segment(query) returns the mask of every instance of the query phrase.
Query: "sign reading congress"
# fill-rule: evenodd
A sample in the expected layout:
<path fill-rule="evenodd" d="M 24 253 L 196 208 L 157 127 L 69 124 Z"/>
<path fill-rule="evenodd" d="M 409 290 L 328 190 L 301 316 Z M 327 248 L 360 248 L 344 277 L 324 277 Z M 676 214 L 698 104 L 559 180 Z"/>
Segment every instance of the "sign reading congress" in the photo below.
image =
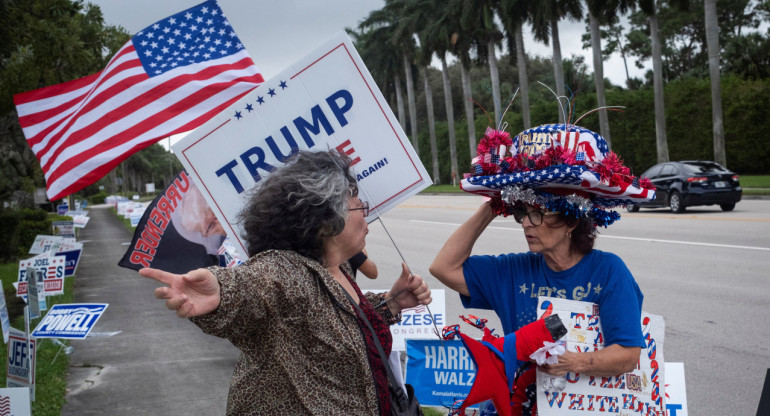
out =
<path fill-rule="evenodd" d="M 371 205 L 371 213 L 367 220 L 372 221 L 392 207 L 432 183 L 417 155 L 347 36 L 341 33 L 275 77 L 267 81 L 173 146 L 174 151 L 201 191 L 222 225 L 244 255 L 246 251 L 237 218 L 249 195 L 249 190 L 260 185 L 263 179 L 299 150 L 325 151 L 335 148 L 351 157 L 357 178 L 361 198 Z"/>

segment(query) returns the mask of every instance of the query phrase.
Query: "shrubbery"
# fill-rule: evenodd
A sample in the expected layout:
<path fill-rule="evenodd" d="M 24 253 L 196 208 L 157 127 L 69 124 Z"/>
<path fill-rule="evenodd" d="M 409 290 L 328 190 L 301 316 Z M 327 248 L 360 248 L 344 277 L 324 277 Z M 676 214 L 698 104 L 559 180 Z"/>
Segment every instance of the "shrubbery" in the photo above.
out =
<path fill-rule="evenodd" d="M 50 235 L 52 232 L 52 221 L 71 220 L 71 217 L 52 214 L 42 210 L 22 209 L 17 210 L 8 210 L 0 211 L 0 227 L 3 231 L 4 235 L 0 242 L 0 262 L 14 262 L 24 258 L 30 257 L 29 250 L 38 234 Z"/>

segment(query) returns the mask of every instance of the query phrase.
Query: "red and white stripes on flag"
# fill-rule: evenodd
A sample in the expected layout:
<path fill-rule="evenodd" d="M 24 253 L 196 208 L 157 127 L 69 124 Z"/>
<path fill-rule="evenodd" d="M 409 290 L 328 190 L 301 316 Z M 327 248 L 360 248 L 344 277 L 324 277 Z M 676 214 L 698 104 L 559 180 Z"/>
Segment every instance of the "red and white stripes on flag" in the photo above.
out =
<path fill-rule="evenodd" d="M 28 143 L 39 160 L 46 179 L 48 199 L 56 201 L 95 182 L 132 154 L 166 137 L 195 129 L 260 84 L 264 80 L 214 0 L 210 0 L 158 22 L 138 33 L 118 52 L 101 72 L 84 78 L 16 95 L 14 99 L 22 128 Z"/>

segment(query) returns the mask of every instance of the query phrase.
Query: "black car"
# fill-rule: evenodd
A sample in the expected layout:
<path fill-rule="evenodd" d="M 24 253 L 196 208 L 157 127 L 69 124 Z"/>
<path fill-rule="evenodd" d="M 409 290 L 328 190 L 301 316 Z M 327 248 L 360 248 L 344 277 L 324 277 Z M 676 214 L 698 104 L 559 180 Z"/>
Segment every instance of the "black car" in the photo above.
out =
<path fill-rule="evenodd" d="M 640 204 L 627 206 L 628 211 L 635 212 L 641 208 L 670 207 L 671 211 L 677 213 L 684 212 L 686 207 L 690 206 L 709 205 L 719 204 L 723 211 L 731 211 L 742 196 L 742 189 L 739 182 L 739 176 L 715 162 L 709 161 L 679 161 L 657 164 L 650 168 L 642 174 L 642 178 L 649 178 L 656 187 L 656 194 L 653 200 Z"/>

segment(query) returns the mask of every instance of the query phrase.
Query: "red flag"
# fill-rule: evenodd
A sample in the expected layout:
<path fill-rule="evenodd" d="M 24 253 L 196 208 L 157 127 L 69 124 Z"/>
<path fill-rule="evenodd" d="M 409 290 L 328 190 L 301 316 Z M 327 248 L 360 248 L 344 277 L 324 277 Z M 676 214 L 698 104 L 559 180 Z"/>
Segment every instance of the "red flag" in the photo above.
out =
<path fill-rule="evenodd" d="M 215 0 L 211 0 L 159 21 L 139 32 L 121 48 L 101 72 L 80 79 L 19 94 L 14 97 L 20 123 L 28 143 L 39 160 L 47 181 L 47 194 L 50 200 L 60 199 L 95 182 L 132 154 L 170 135 L 193 130 L 263 82 L 263 78 L 229 24 Z"/>

